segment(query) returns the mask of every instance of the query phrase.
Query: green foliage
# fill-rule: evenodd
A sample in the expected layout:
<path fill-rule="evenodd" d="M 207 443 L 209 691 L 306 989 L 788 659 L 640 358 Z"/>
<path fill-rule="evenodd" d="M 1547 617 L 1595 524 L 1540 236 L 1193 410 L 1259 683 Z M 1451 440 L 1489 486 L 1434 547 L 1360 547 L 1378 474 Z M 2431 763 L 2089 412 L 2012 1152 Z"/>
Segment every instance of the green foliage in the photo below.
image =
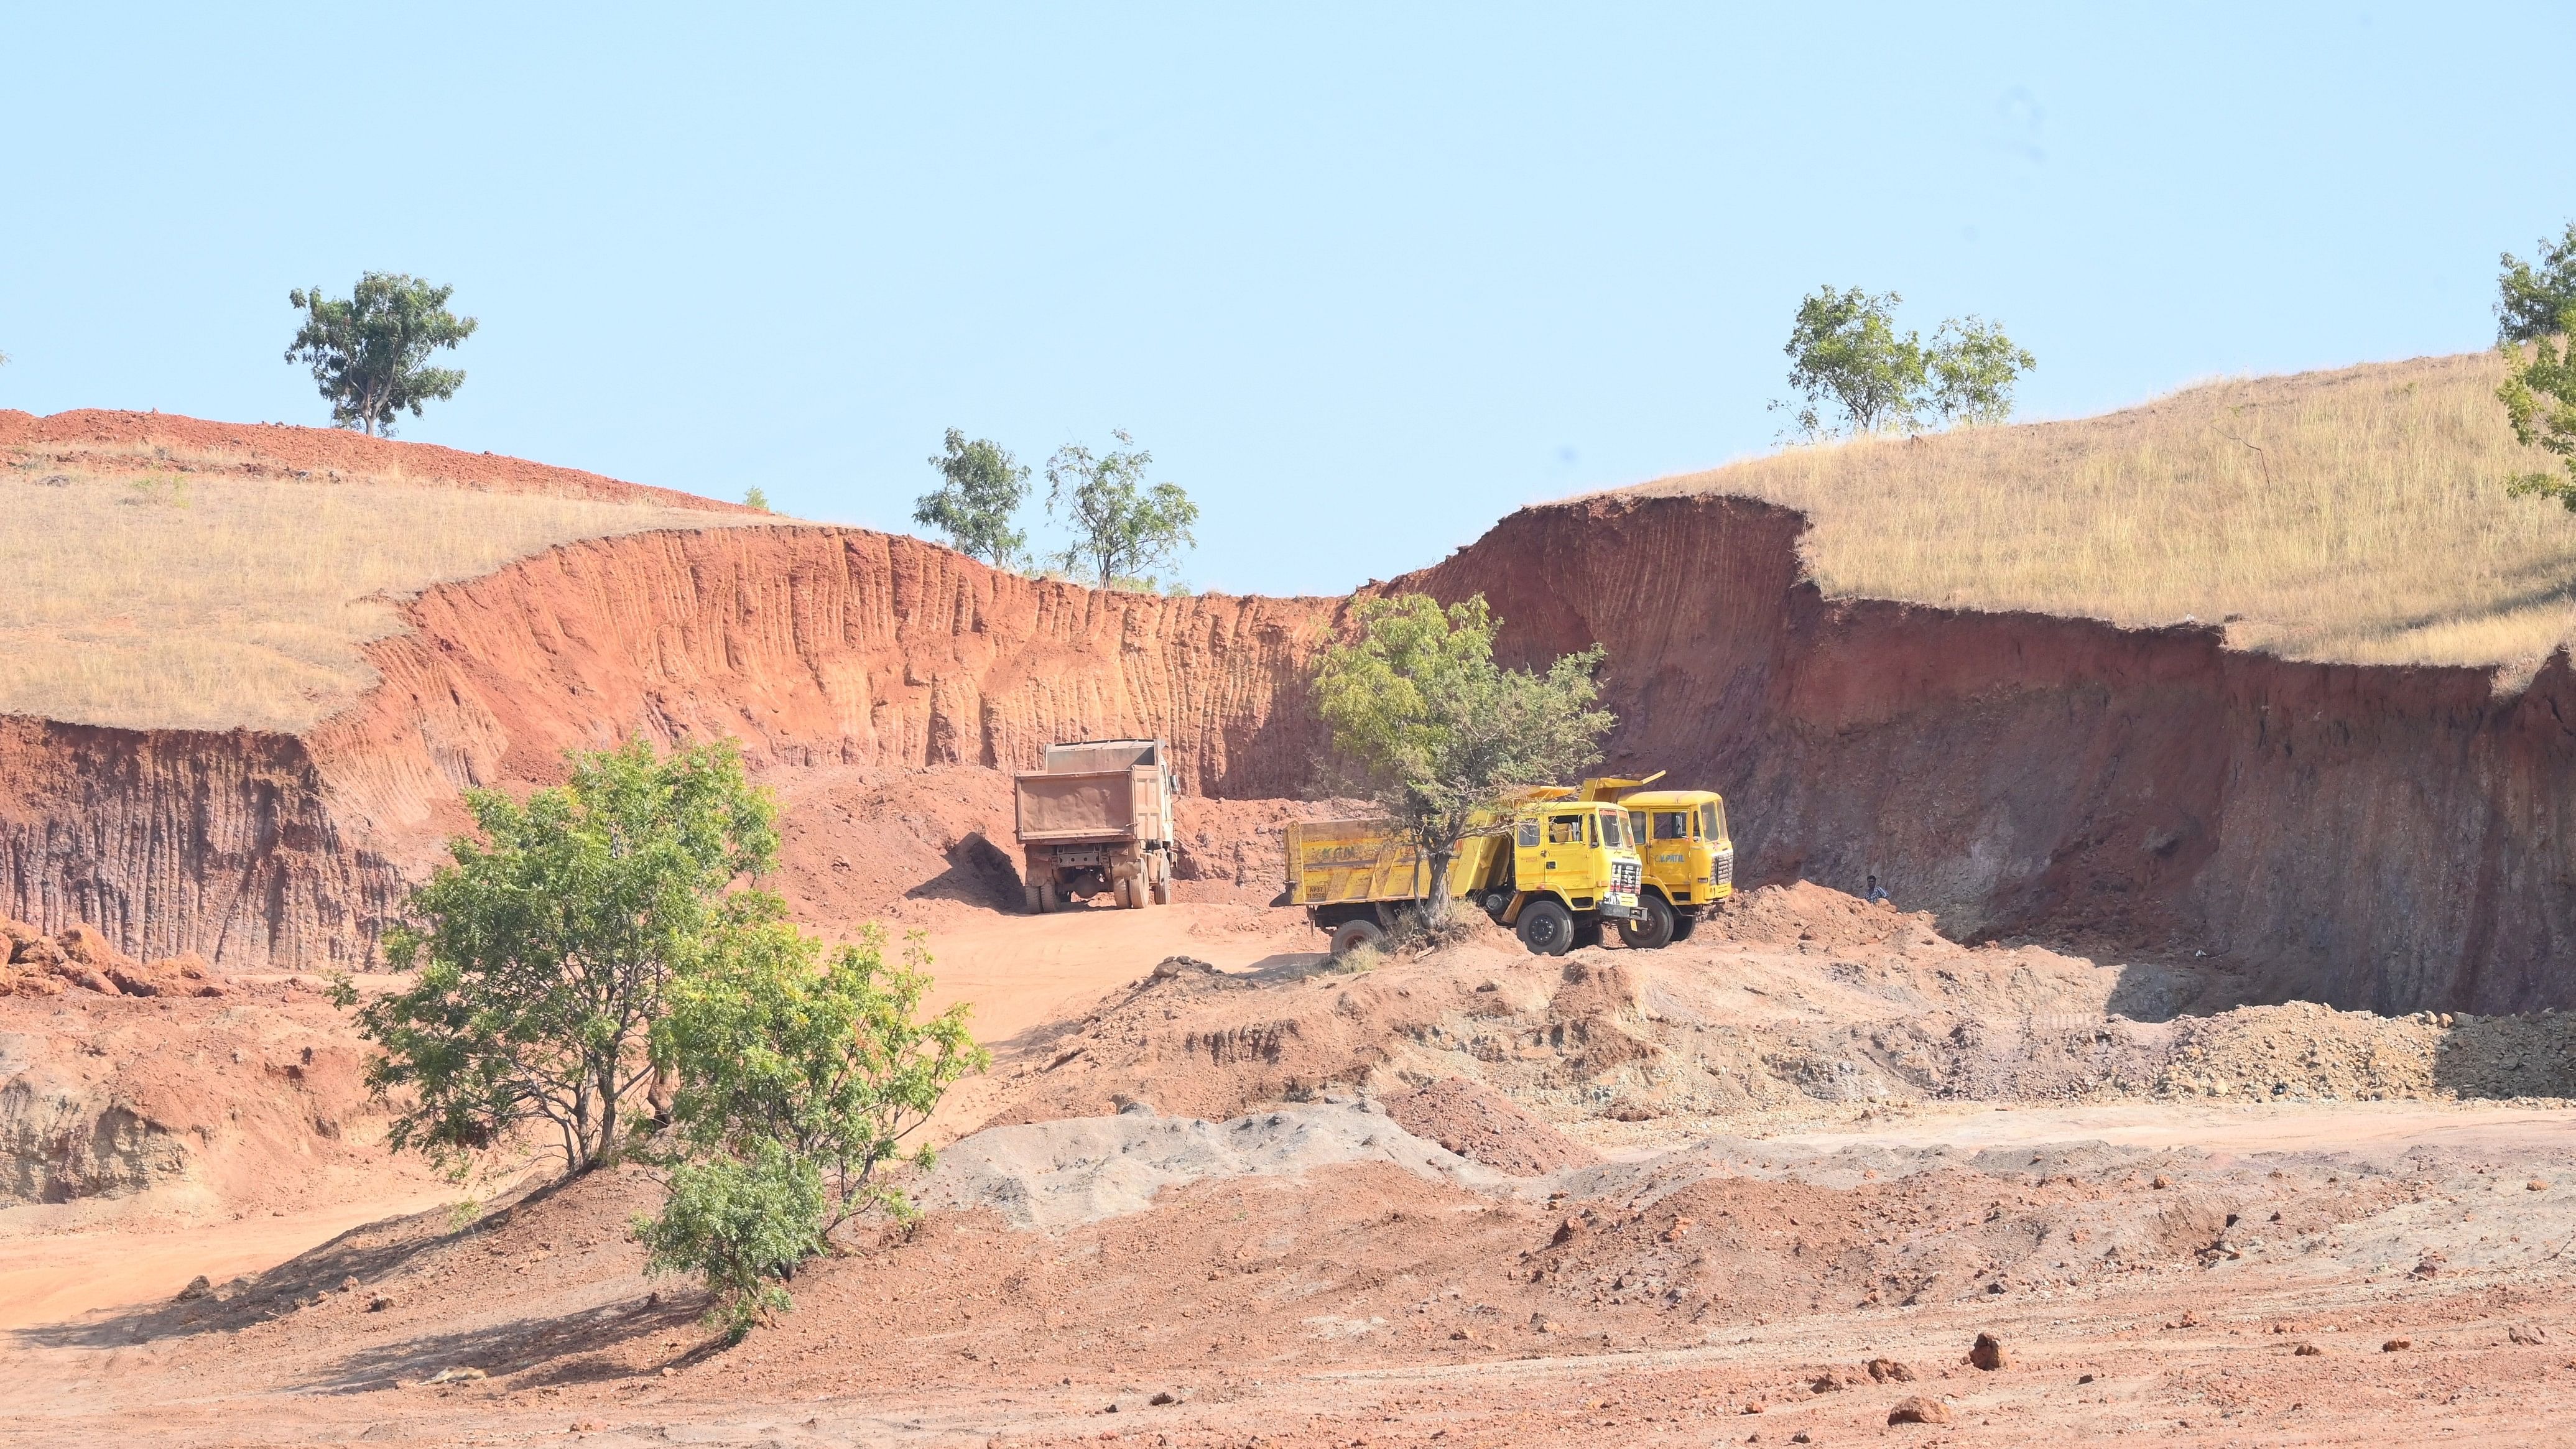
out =
<path fill-rule="evenodd" d="M 2526 447 L 2538 446 L 2560 460 L 2562 470 L 2526 473 L 2508 479 L 2507 490 L 2511 496 L 2552 498 L 2571 511 L 2576 511 L 2576 336 L 2576 303 L 2570 303 L 2552 329 L 2558 336 L 2541 335 L 2530 341 L 2528 353 L 2518 344 L 2506 344 L 2511 372 L 2497 391 L 2519 440 Z"/>
<path fill-rule="evenodd" d="M 457 317 L 445 306 L 454 289 L 417 280 L 407 275 L 369 272 L 361 276 L 349 300 L 327 299 L 319 289 L 290 291 L 290 304 L 307 313 L 285 356 L 288 362 L 309 362 L 322 396 L 331 403 L 334 424 L 391 437 L 395 415 L 406 408 L 418 417 L 426 401 L 450 399 L 465 379 L 463 371 L 426 366 L 432 352 L 457 346 L 475 331 L 478 319 Z"/>
<path fill-rule="evenodd" d="M 187 509 L 193 504 L 187 480 L 178 474 L 147 473 L 128 484 L 133 496 L 129 501 L 142 506 Z"/>
<path fill-rule="evenodd" d="M 813 1164 L 775 1143 L 761 1143 L 748 1158 L 725 1156 L 684 1164 L 673 1173 L 661 1213 L 634 1220 L 637 1237 L 647 1248 L 647 1272 L 699 1275 L 714 1300 L 706 1318 L 727 1331 L 728 1341 L 739 1341 L 754 1325 L 768 1323 L 792 1305 L 783 1284 L 803 1262 L 821 1252 L 822 1179 Z"/>
<path fill-rule="evenodd" d="M 883 933 L 874 927 L 825 956 L 822 944 L 780 921 L 735 934 L 676 987 L 655 1047 L 680 1080 L 671 1115 L 685 1150 L 702 1155 L 749 1157 L 773 1144 L 817 1168 L 830 1190 L 824 1234 L 873 1207 L 905 1221 L 914 1215 L 908 1196 L 879 1170 L 898 1163 L 929 1167 L 931 1149 L 903 1150 L 904 1141 L 928 1120 L 949 1084 L 989 1066 L 989 1054 L 972 1040 L 963 1003 L 925 1020 L 919 1010 L 931 984 L 927 956 L 915 939 L 898 965 L 885 961 Z"/>
<path fill-rule="evenodd" d="M 746 489 L 743 501 L 746 507 L 765 513 L 772 511 L 763 489 L 755 485 Z"/>
<path fill-rule="evenodd" d="M 1435 600 L 1419 595 L 1364 600 L 1357 608 L 1358 636 L 1327 649 L 1317 669 L 1316 696 L 1337 752 L 1374 799 L 1432 863 L 1430 914 L 1435 922 L 1446 916 L 1448 866 L 1473 814 L 1498 807 L 1511 790 L 1575 775 L 1599 758 L 1598 740 L 1616 721 L 1597 705 L 1595 673 L 1606 656 L 1601 646 L 1557 659 L 1544 673 L 1503 668 L 1492 657 L 1497 622 L 1481 594 L 1444 610 Z"/>
<path fill-rule="evenodd" d="M 1801 394 L 1804 402 L 1775 401 L 1774 411 L 1796 407 L 1794 432 L 1810 437 L 1917 427 L 1935 417 L 1944 424 L 2001 422 L 2011 413 L 2013 388 L 2020 374 L 2036 367 L 2034 355 L 2012 343 L 2001 327 L 1973 316 L 1946 320 L 1928 347 L 1916 332 L 1897 330 L 1894 311 L 1902 296 L 1827 286 L 1802 299 L 1785 352 L 1792 358 L 1789 384 Z"/>
<path fill-rule="evenodd" d="M 2496 307 L 2499 348 L 2565 333 L 2564 313 L 2576 303 L 2576 222 L 2570 222 L 2557 242 L 2543 237 L 2537 245 L 2538 266 L 2522 261 L 2509 252 L 2500 256 L 2499 297 Z"/>
<path fill-rule="evenodd" d="M 1150 452 L 1133 447 L 1134 439 L 1124 430 L 1112 432 L 1120 447 L 1096 455 L 1083 444 L 1067 444 L 1054 454 L 1046 468 L 1051 487 L 1048 506 L 1051 515 L 1062 509 L 1069 517 L 1074 539 L 1060 556 L 1062 567 L 1094 575 L 1102 590 L 1131 583 L 1155 566 L 1176 563 L 1180 552 L 1196 543 L 1192 532 L 1200 511 L 1179 486 L 1168 481 L 1148 485 L 1142 480 L 1153 462 Z"/>
<path fill-rule="evenodd" d="M 2000 327 L 1972 316 L 1944 321 L 1926 358 L 1930 383 L 1926 399 L 1931 410 L 1946 423 L 1991 424 L 2006 421 L 2012 410 L 2012 393 L 2019 376 L 2036 367 L 2034 355 L 2012 343 Z"/>
<path fill-rule="evenodd" d="M 551 1126 L 568 1172 L 586 1170 L 620 1151 L 622 1108 L 652 1075 L 648 1040 L 675 977 L 777 919 L 781 908 L 773 895 L 727 891 L 735 876 L 765 872 L 776 855 L 775 806 L 766 793 L 749 786 L 731 743 L 684 748 L 664 758 L 639 739 L 613 751 L 570 754 L 567 784 L 534 792 L 523 806 L 496 791 L 469 791 L 465 801 L 479 834 L 450 841 L 453 860 L 410 896 L 407 922 L 388 939 L 392 966 L 419 974 L 408 989 L 372 1000 L 357 1012 L 361 1033 L 381 1048 L 368 1073 L 376 1095 L 396 1106 L 388 1141 L 395 1150 L 419 1150 L 460 1178 L 477 1156 L 525 1125 Z"/>
<path fill-rule="evenodd" d="M 1014 567 L 1025 555 L 1026 534 L 1011 527 L 1011 520 L 1027 495 L 1029 471 L 1007 450 L 989 439 L 967 440 L 961 430 L 950 427 L 945 434 L 943 455 L 927 460 L 943 477 L 938 489 L 917 499 L 914 522 L 939 530 L 959 552 L 983 559 L 998 568 Z"/>

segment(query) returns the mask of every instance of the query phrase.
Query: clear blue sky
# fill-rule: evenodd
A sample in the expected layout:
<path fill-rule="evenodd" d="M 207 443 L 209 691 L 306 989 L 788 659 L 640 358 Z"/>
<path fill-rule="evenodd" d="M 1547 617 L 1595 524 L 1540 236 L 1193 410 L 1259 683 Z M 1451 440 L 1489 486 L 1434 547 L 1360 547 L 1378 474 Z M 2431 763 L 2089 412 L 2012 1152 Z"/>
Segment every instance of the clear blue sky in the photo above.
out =
<path fill-rule="evenodd" d="M 1825 282 L 1903 291 L 1915 326 L 1969 310 L 2000 320 L 2040 357 L 2023 416 L 2097 412 L 2212 374 L 2296 369 L 2486 346 L 2496 257 L 2576 216 L 2576 167 L 2548 66 L 2576 31 L 2566 9 L 2043 7 L 1934 16 L 1935 7 L 1085 6 L 847 8 L 106 7 L 13 5 L 2 11 L 0 407 L 146 407 L 233 420 L 327 421 L 307 373 L 283 362 L 290 289 L 398 269 L 452 283 L 483 329 L 456 357 L 470 382 L 401 433 L 734 498 L 754 484 L 795 515 L 903 529 L 945 427 L 996 438 L 1035 464 L 1060 442 L 1129 427 L 1205 508 L 1189 581 L 1222 590 L 1329 592 L 1435 560 L 1519 503 L 1711 464 L 1771 445 L 1788 320 L 1801 293 Z"/>

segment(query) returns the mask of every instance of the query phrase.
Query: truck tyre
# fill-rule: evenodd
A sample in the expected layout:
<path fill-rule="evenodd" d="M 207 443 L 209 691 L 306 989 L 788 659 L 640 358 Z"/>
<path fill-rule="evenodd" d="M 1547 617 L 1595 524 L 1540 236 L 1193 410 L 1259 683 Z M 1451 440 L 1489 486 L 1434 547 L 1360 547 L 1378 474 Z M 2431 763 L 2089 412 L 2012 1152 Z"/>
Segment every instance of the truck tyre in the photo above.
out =
<path fill-rule="evenodd" d="M 1676 937 L 1677 914 L 1664 898 L 1650 891 L 1641 895 L 1638 903 L 1639 913 L 1636 917 L 1618 922 L 1617 931 L 1624 945 L 1637 949 L 1659 949 L 1671 943 Z"/>
<path fill-rule="evenodd" d="M 1690 914 L 1677 913 L 1672 936 L 1673 941 L 1685 941 L 1689 939 L 1699 923 L 1699 916 Z"/>
<path fill-rule="evenodd" d="M 1151 883 L 1151 902 L 1158 906 L 1169 906 L 1172 902 L 1173 895 L 1171 865 L 1168 856 L 1159 855 L 1152 858 L 1155 867 Z"/>
<path fill-rule="evenodd" d="M 1043 913 L 1046 908 L 1042 898 L 1040 888 L 1036 883 L 1024 884 L 1024 898 L 1027 911 L 1032 914 Z"/>
<path fill-rule="evenodd" d="M 1056 882 L 1050 879 L 1041 882 L 1037 889 L 1039 901 L 1038 910 L 1043 913 L 1051 913 L 1062 909 L 1062 902 Z"/>
<path fill-rule="evenodd" d="M 1570 912 L 1558 901 L 1543 898 L 1526 904 L 1520 915 L 1517 930 L 1518 938 L 1531 953 L 1546 956 L 1562 956 L 1575 944 L 1575 926 Z"/>
<path fill-rule="evenodd" d="M 1382 946 L 1386 938 L 1386 931 L 1373 920 L 1355 919 L 1343 923 L 1335 929 L 1331 939 L 1331 955 L 1338 959 L 1363 946 L 1376 947 Z"/>

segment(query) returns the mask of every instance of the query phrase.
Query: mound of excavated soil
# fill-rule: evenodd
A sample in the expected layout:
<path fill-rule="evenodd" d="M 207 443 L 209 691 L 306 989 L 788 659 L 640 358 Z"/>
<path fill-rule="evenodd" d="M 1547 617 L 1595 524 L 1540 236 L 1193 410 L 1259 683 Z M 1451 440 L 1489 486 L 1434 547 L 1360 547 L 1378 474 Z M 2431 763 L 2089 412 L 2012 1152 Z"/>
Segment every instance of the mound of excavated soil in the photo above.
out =
<path fill-rule="evenodd" d="M 1389 1117 L 1415 1136 L 1512 1176 L 1530 1177 L 1598 1161 L 1597 1151 L 1571 1140 L 1493 1089 L 1461 1077 L 1449 1077 L 1416 1089 L 1390 1094 L 1380 1103 Z"/>
<path fill-rule="evenodd" d="M 1594 947 L 1556 959 L 1474 942 L 1347 976 L 1319 969 L 1149 978 L 1035 1041 L 992 1088 L 993 1122 L 1097 1114 L 1131 1098 L 1215 1118 L 1334 1087 L 1390 1096 L 1455 1077 L 1485 1085 L 1546 1120 L 1601 1140 L 1639 1141 L 1713 1119 L 1734 1123 L 1829 1119 L 1882 1103 L 1977 1100 L 2067 1102 L 2209 1095 L 2303 1098 L 2576 1095 L 2576 1018 L 2397 1020 L 2306 1005 L 2242 1008 L 2213 1017 L 2163 1019 L 2208 987 L 2184 969 L 2145 963 L 2104 965 L 2038 947 L 1959 946 L 1912 916 L 1806 884 L 1753 891 L 1686 941 L 1653 953 Z"/>

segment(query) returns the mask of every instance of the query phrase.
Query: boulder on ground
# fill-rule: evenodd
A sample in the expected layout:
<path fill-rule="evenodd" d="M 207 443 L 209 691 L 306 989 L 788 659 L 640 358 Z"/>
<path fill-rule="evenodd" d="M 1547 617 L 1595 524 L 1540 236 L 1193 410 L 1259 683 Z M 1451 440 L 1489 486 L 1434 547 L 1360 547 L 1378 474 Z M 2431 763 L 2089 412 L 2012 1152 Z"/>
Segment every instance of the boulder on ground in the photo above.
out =
<path fill-rule="evenodd" d="M 1877 1382 L 1913 1382 L 1917 1376 L 1910 1366 L 1901 1361 L 1880 1357 L 1869 1360 L 1865 1366 L 1870 1377 Z"/>
<path fill-rule="evenodd" d="M 176 1301 L 190 1301 L 212 1296 L 213 1288 L 209 1278 L 202 1274 L 193 1278 L 176 1296 Z"/>
<path fill-rule="evenodd" d="M 1988 1371 L 1998 1370 L 2009 1366 L 2010 1358 L 2001 1340 L 1991 1333 L 1979 1332 L 1968 1356 L 1968 1362 L 1978 1369 Z"/>
<path fill-rule="evenodd" d="M 1952 1413 L 1946 1404 L 1937 1399 L 1915 1396 L 1901 1401 L 1890 1411 L 1887 1421 L 1888 1425 L 1909 1424 L 1929 1424 L 1940 1425 L 1953 1423 Z"/>

